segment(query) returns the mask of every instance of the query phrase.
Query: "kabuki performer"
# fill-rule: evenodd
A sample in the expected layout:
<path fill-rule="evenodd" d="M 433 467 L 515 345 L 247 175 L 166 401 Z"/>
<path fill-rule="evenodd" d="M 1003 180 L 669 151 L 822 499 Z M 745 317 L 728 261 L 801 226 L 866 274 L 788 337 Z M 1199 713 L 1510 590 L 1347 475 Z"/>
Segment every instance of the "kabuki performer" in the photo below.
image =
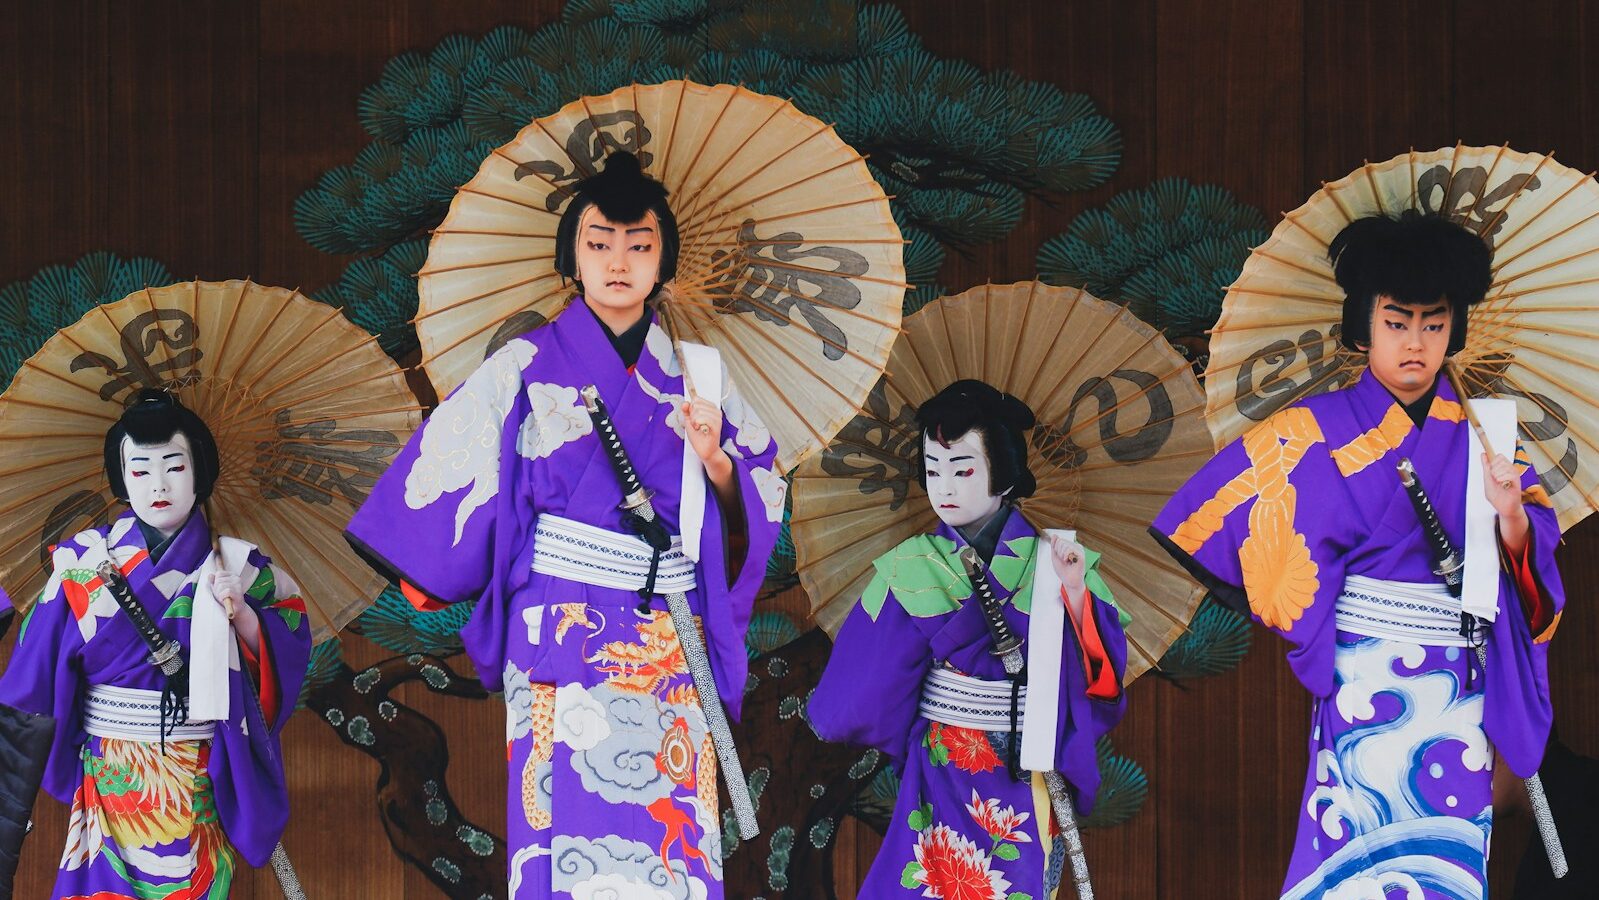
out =
<path fill-rule="evenodd" d="M 309 655 L 310 627 L 305 604 L 291 579 L 255 547 L 239 539 L 213 536 L 203 506 L 219 476 L 218 447 L 204 422 L 166 390 L 140 390 L 105 440 L 105 468 L 113 493 L 132 508 L 108 527 L 84 531 L 52 548 L 52 575 L 21 627 L 14 653 L 0 683 L 0 704 L 54 719 L 54 735 L 44 769 L 43 788 L 72 807 L 66 843 L 52 897 L 101 900 L 164 897 L 227 897 L 239 857 L 254 867 L 267 863 L 290 815 L 279 735 L 294 708 Z M 152 646 L 168 670 L 152 662 Z"/>
<path fill-rule="evenodd" d="M 600 173 L 578 183 L 557 229 L 556 266 L 580 291 L 552 323 L 506 341 L 434 411 L 379 482 L 346 531 L 356 549 L 404 583 L 407 594 L 424 610 L 442 603 L 477 602 L 462 638 L 486 688 L 503 691 L 507 709 L 509 887 L 511 898 L 644 896 L 702 900 L 723 897 L 718 764 L 706 708 L 723 701 L 736 717 L 747 676 L 745 632 L 782 516 L 784 483 L 773 469 L 775 441 L 705 346 L 675 343 L 658 314 L 676 265 L 678 235 L 664 186 L 644 175 L 631 153 L 611 154 Z M 692 636 L 680 636 L 665 598 L 680 593 L 701 623 L 719 702 L 705 696 L 690 673 Z M 625 463 L 644 490 L 625 489 L 617 467 Z M 639 500 L 650 493 L 651 522 L 641 521 Z M 582 394 L 591 385 L 598 400 L 592 416 Z"/>
<path fill-rule="evenodd" d="M 1545 654 L 1565 599 L 1553 556 L 1560 534 L 1555 511 L 1526 456 L 1513 446 L 1513 408 L 1493 454 L 1472 450 L 1473 425 L 1449 378 L 1439 377 L 1448 357 L 1465 346 L 1468 307 L 1482 299 L 1490 283 L 1490 250 L 1475 234 L 1440 217 L 1370 217 L 1348 224 L 1329 247 L 1337 281 L 1345 293 L 1341 339 L 1347 349 L 1366 354 L 1368 367 L 1353 386 L 1289 404 L 1219 452 L 1171 499 L 1150 530 L 1212 592 L 1287 639 L 1292 670 L 1313 697 L 1308 766 L 1294 850 L 1282 892 L 1284 898 L 1479 898 L 1485 896 L 1494 756 L 1523 778 L 1537 769 L 1552 722 Z M 1471 617 L 1475 595 L 1497 610 L 1490 623 Z M 1464 553 L 1464 570 L 1438 552 L 1446 545 Z M 1485 522 L 1477 539 L 1467 522 Z"/>
<path fill-rule="evenodd" d="M 808 714 L 819 737 L 877 748 L 890 758 L 902 782 L 884 842 L 861 888 L 860 897 L 1053 898 L 1067 862 L 1076 835 L 1053 829 L 1049 782 L 1082 814 L 1092 810 L 1100 781 L 1095 744 L 1123 716 L 1126 621 L 1097 571 L 1098 556 L 1063 533 L 1040 533 L 1013 504 L 1034 492 L 1036 482 L 1028 467 L 1025 431 L 1036 423 L 1027 404 L 980 381 L 962 379 L 921 404 L 915 416 L 922 438 L 921 477 L 941 525 L 935 532 L 910 538 L 874 562 L 875 574 L 840 630 L 825 672 L 809 703 Z M 1026 658 L 1022 674 L 1003 663 L 996 632 Z M 1056 808 L 1054 822 L 1071 810 Z M 1057 616 L 1041 614 L 1052 603 Z M 1078 889 L 1086 893 L 1086 871 Z"/>

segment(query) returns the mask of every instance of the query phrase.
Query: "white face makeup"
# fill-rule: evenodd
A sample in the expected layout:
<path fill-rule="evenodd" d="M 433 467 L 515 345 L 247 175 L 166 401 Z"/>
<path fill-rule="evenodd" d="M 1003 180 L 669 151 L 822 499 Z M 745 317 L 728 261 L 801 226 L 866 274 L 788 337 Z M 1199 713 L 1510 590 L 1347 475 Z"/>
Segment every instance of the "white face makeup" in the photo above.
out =
<path fill-rule="evenodd" d="M 950 526 L 957 528 L 984 521 L 998 510 L 1002 502 L 1002 496 L 991 493 L 990 465 L 979 430 L 973 428 L 946 447 L 935 440 L 925 437 L 923 448 L 929 499 L 939 519 Z"/>
<path fill-rule="evenodd" d="M 654 290 L 660 268 L 662 247 L 657 219 L 653 212 L 647 212 L 643 220 L 632 223 L 619 223 L 606 218 L 597 207 L 591 206 L 581 214 L 575 250 L 578 277 L 589 305 L 604 319 L 609 311 L 628 319 L 624 325 L 630 325 L 641 315 L 644 302 Z"/>
<path fill-rule="evenodd" d="M 121 446 L 122 475 L 131 508 L 141 521 L 160 532 L 165 537 L 170 537 L 186 522 L 196 503 L 195 475 L 189 443 L 186 436 L 179 431 L 170 441 L 156 445 L 140 445 L 125 437 Z"/>

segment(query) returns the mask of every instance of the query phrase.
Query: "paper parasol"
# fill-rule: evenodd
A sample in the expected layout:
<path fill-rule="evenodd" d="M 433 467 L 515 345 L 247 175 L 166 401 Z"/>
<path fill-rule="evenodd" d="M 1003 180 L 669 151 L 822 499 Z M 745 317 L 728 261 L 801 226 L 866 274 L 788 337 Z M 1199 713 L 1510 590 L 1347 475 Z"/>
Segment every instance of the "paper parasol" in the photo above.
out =
<path fill-rule="evenodd" d="M 863 161 L 830 127 L 783 100 L 731 86 L 673 82 L 625 87 L 602 97 L 584 97 L 524 128 L 513 141 L 494 151 L 455 199 L 433 238 L 420 276 L 417 324 L 425 368 L 442 398 L 506 340 L 556 316 L 573 291 L 554 270 L 554 236 L 572 184 L 594 172 L 607 152 L 635 152 L 647 173 L 665 184 L 682 235 L 678 267 L 665 304 L 674 338 L 714 345 L 779 442 L 778 466 L 785 471 L 822 446 L 850 418 L 875 382 L 899 331 L 904 283 L 903 242 L 885 197 Z"/>
<path fill-rule="evenodd" d="M 0 580 L 19 606 L 30 605 L 48 577 L 46 546 L 118 515 L 124 507 L 111 495 L 103 470 L 103 438 L 138 388 L 168 386 L 207 423 L 218 443 L 221 471 L 208 505 L 217 530 L 257 544 L 300 585 L 320 641 L 363 610 L 387 583 L 351 552 L 340 533 L 356 508 L 420 421 L 420 409 L 401 372 L 369 335 L 346 320 L 340 311 L 291 291 L 242 281 L 193 282 L 137 291 L 119 302 L 100 306 L 54 336 L 19 369 L 9 389 L 0 396 L 0 447 L 6 452 L 0 480 Z"/>
<path fill-rule="evenodd" d="M 1379 164 L 1368 164 L 1323 188 L 1281 221 L 1268 241 L 1253 252 L 1228 293 L 1210 343 L 1210 360 L 1205 376 L 1208 416 L 1218 448 L 1293 400 L 1352 383 L 1365 367 L 1365 355 L 1344 351 L 1338 343 L 1343 295 L 1327 258 L 1327 245 L 1346 224 L 1365 215 L 1440 214 L 1475 231 L 1493 250 L 1493 279 L 1485 300 L 1470 310 L 1465 348 L 1452 357 L 1470 395 L 1516 399 L 1523 441 L 1566 530 L 1594 510 L 1599 482 L 1599 413 L 1592 388 L 1599 373 L 1594 351 L 1599 342 L 1599 182 L 1546 156 L 1497 147 L 1455 147 L 1425 153 L 1409 152 Z"/>
<path fill-rule="evenodd" d="M 1126 682 L 1153 666 L 1186 625 L 1205 593 L 1149 538 L 1146 530 L 1167 497 L 1212 454 L 1209 435 L 1201 419 L 1203 395 L 1189 365 L 1158 332 L 1120 307 L 1076 289 L 1027 282 L 984 286 L 935 301 L 906 320 L 906 332 L 864 409 L 823 452 L 794 473 L 792 526 L 800 576 L 819 624 L 834 632 L 869 580 L 873 560 L 910 536 L 934 530 L 939 524 L 915 473 L 920 439 L 912 417 L 916 406 L 956 379 L 979 378 L 1029 403 L 1040 423 L 1031 433 L 1029 463 L 1038 481 L 1037 493 L 1018 504 L 1035 527 L 1076 529 L 1084 546 L 1103 552 L 1101 570 L 1118 603 L 1133 616 Z"/>

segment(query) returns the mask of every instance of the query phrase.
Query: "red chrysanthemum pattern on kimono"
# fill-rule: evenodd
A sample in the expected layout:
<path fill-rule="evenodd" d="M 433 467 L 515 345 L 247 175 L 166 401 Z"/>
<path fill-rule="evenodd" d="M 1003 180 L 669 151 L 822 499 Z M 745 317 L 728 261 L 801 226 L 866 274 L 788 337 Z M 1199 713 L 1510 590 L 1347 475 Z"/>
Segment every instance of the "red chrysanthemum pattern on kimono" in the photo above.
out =
<path fill-rule="evenodd" d="M 1020 843 L 1030 843 L 1032 839 L 1021 827 L 1030 817 L 1030 813 L 1024 812 L 1018 813 L 1011 805 L 1000 809 L 998 799 L 992 798 L 984 801 L 974 788 L 972 798 L 966 808 L 978 825 L 995 841 L 1008 841 Z"/>
<path fill-rule="evenodd" d="M 962 771 L 970 773 L 985 773 L 996 769 L 1001 763 L 986 733 L 980 730 L 957 727 L 934 722 L 930 726 L 929 738 L 932 744 L 943 748 L 947 753 L 949 762 Z"/>
<path fill-rule="evenodd" d="M 944 900 L 1006 900 L 1009 883 L 1000 872 L 991 869 L 989 856 L 974 843 L 949 827 L 940 824 L 921 831 L 915 850 L 916 862 L 907 872 L 907 880 L 924 887 L 922 896 Z"/>

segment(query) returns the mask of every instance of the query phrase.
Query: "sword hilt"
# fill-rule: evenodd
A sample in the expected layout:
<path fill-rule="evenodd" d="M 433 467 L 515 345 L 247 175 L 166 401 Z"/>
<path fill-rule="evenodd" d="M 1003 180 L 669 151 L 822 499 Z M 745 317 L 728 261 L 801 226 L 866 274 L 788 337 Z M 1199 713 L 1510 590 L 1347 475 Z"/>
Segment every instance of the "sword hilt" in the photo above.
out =
<path fill-rule="evenodd" d="M 1463 584 L 1463 555 L 1450 539 L 1422 484 L 1418 474 L 1409 458 L 1401 458 L 1395 466 L 1401 481 L 1423 527 L 1424 533 L 1434 552 L 1435 564 L 1434 573 L 1440 576 L 1451 595 L 1455 597 L 1461 596 Z"/>
<path fill-rule="evenodd" d="M 623 494 L 621 509 L 635 511 L 647 521 L 654 518 L 653 508 L 645 509 L 650 502 L 652 494 L 646 489 L 628 457 L 605 404 L 594 385 L 586 385 L 578 391 L 621 485 Z"/>
<path fill-rule="evenodd" d="M 1018 651 L 1023 643 L 1004 617 L 1001 604 L 988 582 L 980 559 L 974 548 L 966 546 L 960 549 L 958 555 L 979 601 L 982 612 L 994 644 L 992 651 L 994 656 L 1005 657 Z"/>

